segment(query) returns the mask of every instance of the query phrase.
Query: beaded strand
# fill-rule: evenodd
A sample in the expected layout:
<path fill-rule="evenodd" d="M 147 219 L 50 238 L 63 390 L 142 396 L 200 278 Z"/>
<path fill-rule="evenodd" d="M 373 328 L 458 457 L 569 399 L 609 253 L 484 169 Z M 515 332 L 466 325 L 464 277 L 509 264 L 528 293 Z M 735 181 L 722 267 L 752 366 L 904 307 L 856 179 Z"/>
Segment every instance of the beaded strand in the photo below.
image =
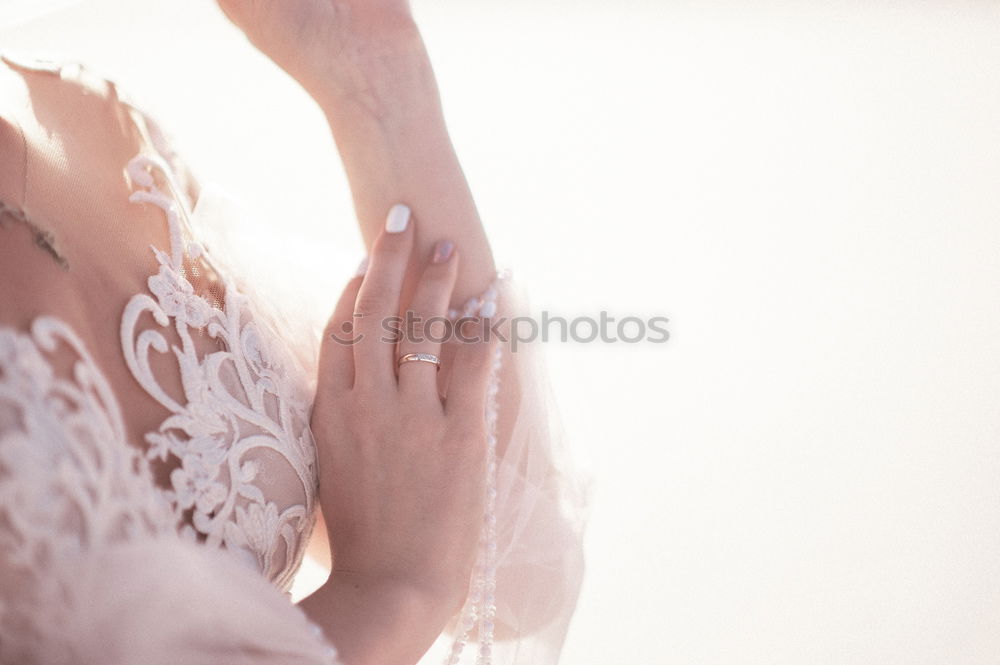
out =
<path fill-rule="evenodd" d="M 487 483 L 484 519 L 478 546 L 479 550 L 472 591 L 463 608 L 462 632 L 454 641 L 444 665 L 458 665 L 461 654 L 469 638 L 469 634 L 478 621 L 478 636 L 479 648 L 476 665 L 491 665 L 494 636 L 494 621 L 496 613 L 496 520 L 495 509 L 497 490 L 497 462 L 496 455 L 498 408 L 499 374 L 502 363 L 502 347 L 498 345 L 494 348 L 485 412 L 487 455 Z M 483 293 L 468 300 L 460 310 L 448 310 L 449 319 L 472 317 L 490 318 L 496 314 L 497 308 L 496 300 L 500 281 L 507 278 L 507 272 L 498 272 L 495 280 Z"/>

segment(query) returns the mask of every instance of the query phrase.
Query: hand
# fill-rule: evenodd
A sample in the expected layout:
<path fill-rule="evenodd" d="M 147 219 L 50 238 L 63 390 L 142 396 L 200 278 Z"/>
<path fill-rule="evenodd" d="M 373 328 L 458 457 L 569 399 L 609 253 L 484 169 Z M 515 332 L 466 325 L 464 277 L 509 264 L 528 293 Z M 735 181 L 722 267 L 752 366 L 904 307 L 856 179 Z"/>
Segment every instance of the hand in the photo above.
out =
<path fill-rule="evenodd" d="M 416 351 L 442 355 L 439 331 L 403 336 L 396 345 L 383 323 L 399 314 L 402 286 L 413 244 L 413 222 L 400 232 L 382 232 L 374 244 L 367 273 L 350 281 L 330 319 L 321 348 L 318 385 L 311 424 L 319 452 L 320 500 L 328 530 L 333 560 L 332 579 L 342 576 L 418 589 L 448 606 L 446 619 L 459 610 L 468 593 L 485 506 L 486 469 L 485 403 L 494 341 L 456 342 L 449 358 L 447 395 L 442 399 L 437 367 L 427 362 L 410 362 L 396 368 L 397 355 Z M 458 268 L 458 253 L 444 251 L 440 242 L 413 290 L 408 308 L 419 321 L 445 316 Z M 463 333 L 469 338 L 476 332 L 463 327 Z"/>
<path fill-rule="evenodd" d="M 426 51 L 412 17 L 408 0 L 217 0 L 220 7 L 233 23 L 242 30 L 254 45 L 292 76 L 320 103 L 341 103 L 352 99 L 371 109 L 385 108 L 397 99 L 397 88 L 418 81 L 423 85 L 433 82 Z"/>

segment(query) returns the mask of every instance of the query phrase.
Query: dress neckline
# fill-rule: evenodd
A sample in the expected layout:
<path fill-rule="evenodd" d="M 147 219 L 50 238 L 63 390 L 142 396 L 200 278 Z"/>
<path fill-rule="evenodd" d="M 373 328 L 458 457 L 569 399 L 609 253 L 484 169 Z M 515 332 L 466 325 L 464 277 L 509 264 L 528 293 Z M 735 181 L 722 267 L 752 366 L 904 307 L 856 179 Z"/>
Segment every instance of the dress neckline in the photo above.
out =
<path fill-rule="evenodd" d="M 79 63 L 1 52 L 0 57 L 9 65 L 44 75 L 72 79 L 85 71 L 104 85 L 110 103 L 126 114 L 139 142 L 138 152 L 126 163 L 124 177 L 130 203 L 153 207 L 170 240 L 147 245 L 156 258 L 151 271 L 143 273 L 148 288 L 128 293 L 118 320 L 118 342 L 126 367 L 141 389 L 168 412 L 154 429 L 145 432 L 135 448 L 149 463 L 171 463 L 168 484 L 152 489 L 168 503 L 179 534 L 187 540 L 201 540 L 210 547 L 223 547 L 282 589 L 288 589 L 300 564 L 314 523 L 318 480 L 315 443 L 309 427 L 310 401 L 307 376 L 271 325 L 270 318 L 243 287 L 223 254 L 218 261 L 202 244 L 200 215 L 213 214 L 214 185 L 188 193 L 175 151 L 156 121 L 113 82 Z M 154 358 L 173 358 L 180 380 L 180 390 L 167 390 L 160 380 L 173 369 L 154 363 Z M 197 287 L 189 280 L 213 271 L 218 294 Z M 55 318 L 67 335 L 73 330 Z"/>

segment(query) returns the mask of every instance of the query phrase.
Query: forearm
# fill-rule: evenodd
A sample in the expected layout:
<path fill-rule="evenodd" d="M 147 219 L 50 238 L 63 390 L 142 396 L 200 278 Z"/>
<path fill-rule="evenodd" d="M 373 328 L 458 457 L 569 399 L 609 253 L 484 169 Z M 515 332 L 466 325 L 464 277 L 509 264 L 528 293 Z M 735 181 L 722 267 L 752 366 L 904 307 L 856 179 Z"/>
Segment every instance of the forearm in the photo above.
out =
<path fill-rule="evenodd" d="M 337 650 L 343 665 L 411 665 L 419 660 L 434 642 L 456 610 L 438 596 L 426 593 L 414 587 L 388 581 L 368 581 L 335 572 L 320 589 L 298 603 L 300 608 L 321 628 Z"/>
<path fill-rule="evenodd" d="M 437 239 L 451 239 L 461 256 L 454 298 L 458 302 L 481 292 L 493 279 L 495 270 L 492 254 L 467 182 L 448 134 L 433 72 L 418 33 L 406 37 L 414 45 L 380 63 L 379 71 L 351 71 L 352 86 L 331 86 L 313 94 L 327 118 L 350 183 L 357 216 L 366 247 L 370 247 L 383 224 L 387 210 L 397 201 L 409 205 L 416 221 L 415 266 L 429 255 Z M 341 81 L 349 78 L 342 73 L 336 78 Z"/>

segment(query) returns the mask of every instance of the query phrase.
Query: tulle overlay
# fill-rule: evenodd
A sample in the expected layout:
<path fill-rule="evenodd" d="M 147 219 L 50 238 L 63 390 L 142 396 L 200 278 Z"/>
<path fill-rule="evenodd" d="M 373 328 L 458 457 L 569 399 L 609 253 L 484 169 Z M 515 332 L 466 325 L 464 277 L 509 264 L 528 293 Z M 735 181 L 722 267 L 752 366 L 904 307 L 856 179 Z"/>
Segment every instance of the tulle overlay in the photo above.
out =
<path fill-rule="evenodd" d="M 224 240 L 240 228 L 239 206 L 214 185 L 198 186 L 157 124 L 110 83 L 69 62 L 4 58 L 32 92 L 40 136 L 64 134 L 58 147 L 28 140 L 33 125 L 25 120 L 24 198 L 0 201 L 0 235 L 19 223 L 45 239 L 66 280 L 93 281 L 80 291 L 118 313 L 102 335 L 98 324 L 84 328 L 77 312 L 44 302 L 26 324 L 0 327 L 0 663 L 337 663 L 336 648 L 289 598 L 288 590 L 303 558 L 317 512 L 316 444 L 308 426 L 323 318 L 314 310 L 282 306 L 262 288 L 261 273 L 227 250 Z M 492 514 L 484 520 L 479 562 L 466 606 L 420 663 L 556 664 L 584 576 L 582 541 L 588 506 L 589 474 L 575 466 L 564 445 L 554 403 L 534 345 L 497 349 L 487 420 L 493 459 Z M 526 301 L 509 276 L 503 275 L 466 308 L 472 313 L 508 316 L 526 312 Z M 119 150 L 72 150 L 89 117 L 96 133 L 109 126 Z M 117 244 L 95 239 L 113 218 L 125 235 Z M 94 221 L 93 234 L 56 223 L 69 215 Z M 68 109 L 66 99 L 82 92 L 87 104 Z M 115 188 L 122 180 L 121 201 L 100 198 Z"/>

